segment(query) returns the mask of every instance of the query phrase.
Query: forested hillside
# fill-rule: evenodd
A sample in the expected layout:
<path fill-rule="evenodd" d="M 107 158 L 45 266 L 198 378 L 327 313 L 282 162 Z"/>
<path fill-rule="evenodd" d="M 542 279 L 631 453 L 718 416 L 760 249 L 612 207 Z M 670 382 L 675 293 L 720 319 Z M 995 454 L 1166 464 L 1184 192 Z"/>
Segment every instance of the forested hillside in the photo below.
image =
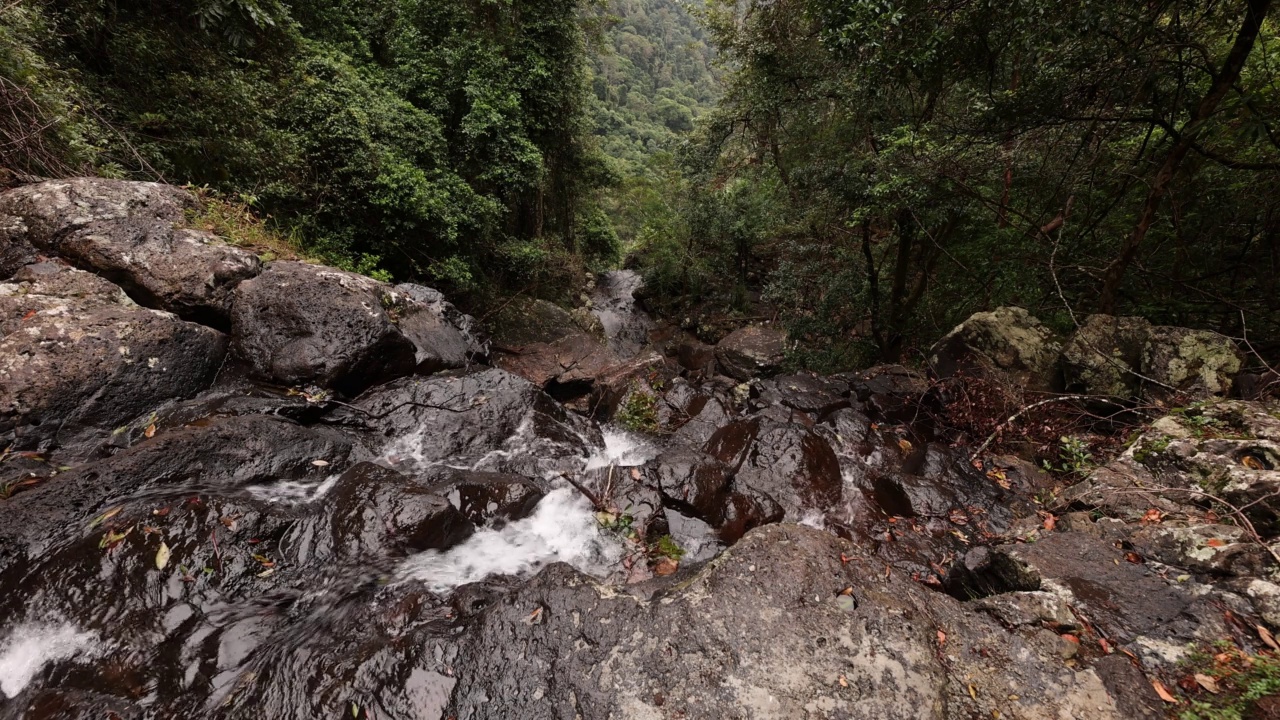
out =
<path fill-rule="evenodd" d="M 425 280 L 474 298 L 524 292 L 555 299 L 575 298 L 582 271 L 611 267 L 630 251 L 649 278 L 652 305 L 672 312 L 700 308 L 748 317 L 777 311 L 800 341 L 797 362 L 833 367 L 905 357 L 973 311 L 1005 303 L 1026 306 L 1065 331 L 1085 312 L 1104 310 L 1280 343 L 1280 105 L 1277 28 L 1270 0 L 1239 4 L 1184 0 L 1138 3 L 963 2 L 942 7 L 920 0 L 611 0 L 607 2 L 412 0 L 203 0 L 193 4 L 46 0 L 7 4 L 0 12 L 0 163 L 16 177 L 88 173 L 204 186 L 268 219 L 270 229 L 329 263 Z"/>
<path fill-rule="evenodd" d="M 457 291 L 482 290 L 495 285 L 552 292 L 582 264 L 612 262 L 615 240 L 588 197 L 607 174 L 590 136 L 585 42 L 577 4 L 551 0 L 473 3 L 459 0 L 305 0 L 288 4 L 271 0 L 202 0 L 196 3 L 51 1 L 6 3 L 0 16 L 0 76 L 4 77 L 3 165 L 12 171 L 47 176 L 90 173 L 209 186 L 272 217 L 277 231 L 296 236 L 312 253 L 347 266 L 430 279 Z"/>
<path fill-rule="evenodd" d="M 879 358 L 908 358 L 971 312 L 1003 304 L 1023 305 L 1065 330 L 1091 310 L 1141 315 L 1154 321 L 1214 329 L 1236 337 L 1280 340 L 1280 92 L 1280 41 L 1269 0 L 1221 3 L 1200 0 L 961 3 L 844 0 L 712 1 L 711 31 L 717 48 L 731 68 L 726 94 L 675 194 L 685 199 L 673 231 L 655 234 L 644 259 L 658 296 L 687 304 L 709 300 L 728 305 L 759 289 L 780 308 L 810 362 L 844 366 Z"/>
<path fill-rule="evenodd" d="M 668 234 L 678 197 L 671 191 L 680 178 L 675 155 L 689 139 L 697 123 L 713 110 L 721 92 L 721 72 L 715 63 L 715 51 L 698 15 L 704 10 L 703 0 L 613 0 L 594 7 L 588 16 L 597 36 L 591 61 L 592 77 L 594 132 L 603 152 L 613 159 L 614 183 L 599 197 L 624 247 L 633 250 L 647 227 L 649 234 Z"/>
<path fill-rule="evenodd" d="M 719 82 L 713 66 L 714 54 L 699 20 L 690 13 L 699 9 L 702 3 L 691 0 L 615 0 L 597 9 L 596 18 L 604 28 L 600 51 L 592 55 L 592 90 L 598 102 L 596 110 L 596 133 L 602 140 L 602 147 L 610 156 L 643 166 L 656 151 L 670 150 L 674 141 L 694 130 L 694 121 L 710 111 L 719 97 Z"/>

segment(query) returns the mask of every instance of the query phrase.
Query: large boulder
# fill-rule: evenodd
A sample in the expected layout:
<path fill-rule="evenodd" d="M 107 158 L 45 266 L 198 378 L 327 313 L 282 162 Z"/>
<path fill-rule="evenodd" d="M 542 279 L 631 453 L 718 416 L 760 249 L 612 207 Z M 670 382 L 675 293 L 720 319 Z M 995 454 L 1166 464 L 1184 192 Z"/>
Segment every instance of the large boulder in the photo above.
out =
<path fill-rule="evenodd" d="M 432 549 L 446 549 L 468 538 L 474 529 L 470 521 L 445 497 L 401 474 L 379 465 L 366 462 L 351 467 L 338 479 L 332 491 L 332 542 L 334 549 L 353 557 L 371 557 Z"/>
<path fill-rule="evenodd" d="M 462 313 L 437 290 L 419 285 L 407 283 L 396 285 L 394 289 L 422 307 L 400 319 L 400 328 L 416 344 L 418 366 L 434 365 L 444 368 L 462 367 L 468 360 L 484 358 L 488 355 L 489 340 L 472 316 Z"/>
<path fill-rule="evenodd" d="M 108 432 L 166 400 L 193 395 L 208 386 L 223 360 L 226 337 L 212 328 L 183 321 L 169 313 L 139 307 L 115 286 L 94 275 L 53 262 L 24 266 L 8 283 L 0 284 L 0 391 L 0 437 L 20 448 L 47 448 L 64 444 L 86 433 Z"/>
<path fill-rule="evenodd" d="M 659 489 L 665 502 L 714 526 L 721 523 L 732 477 L 715 457 L 691 447 L 677 447 L 662 454 L 648 464 L 645 471 L 648 483 Z"/>
<path fill-rule="evenodd" d="M 730 377 L 743 381 L 756 377 L 762 377 L 778 373 L 784 360 L 787 336 L 784 330 L 771 326 L 754 325 L 735 330 L 717 344 L 715 354 L 720 370 Z"/>
<path fill-rule="evenodd" d="M 366 441 L 398 467 L 423 469 L 440 464 L 540 476 L 545 472 L 580 468 L 593 448 L 604 444 L 599 429 L 588 421 L 570 413 L 540 389 L 520 377 L 497 368 L 489 368 L 463 375 L 401 378 L 364 393 L 356 403 L 335 413 L 334 422 L 369 431 Z"/>
<path fill-rule="evenodd" d="M 940 377 L 950 377 L 958 373 L 973 374 L 995 369 L 1008 375 L 1020 385 L 1029 389 L 1047 389 L 1055 385 L 1057 361 L 1062 345 L 1052 331 L 1021 307 L 999 307 L 992 311 L 976 313 L 955 328 L 935 345 L 930 361 L 931 369 Z"/>
<path fill-rule="evenodd" d="M 1010 632 L 995 620 L 886 568 L 862 547 L 814 529 L 775 524 L 752 532 L 726 553 L 652 602 L 608 589 L 560 564 L 547 569 L 518 593 L 501 598 L 479 617 L 461 643 L 449 715 L 462 720 L 504 717 L 546 720 L 565 717 L 690 718 L 852 718 L 881 719 L 979 717 L 1026 718 L 1067 717 L 1112 718 L 1151 717 L 1120 710 L 1120 692 L 1109 690 L 1099 672 L 1076 663 L 1064 665 L 1057 650 L 1063 639 L 1037 625 Z M 1138 671 L 1127 691 L 1155 696 Z"/>
<path fill-rule="evenodd" d="M 1161 326 L 1153 328 L 1143 351 L 1141 366 L 1142 374 L 1159 384 L 1157 391 L 1171 389 L 1192 396 L 1224 396 L 1229 393 L 1234 378 L 1242 369 L 1243 355 L 1232 339 L 1210 331 Z"/>
<path fill-rule="evenodd" d="M 33 253 L 22 248 L 58 255 L 79 267 L 117 283 L 140 305 L 172 312 L 179 316 L 226 329 L 229 295 L 238 283 L 260 272 L 260 260 L 251 253 L 229 245 L 209 233 L 181 228 L 187 211 L 197 203 L 189 193 L 169 185 L 90 178 L 75 178 L 28 185 L 0 195 L 0 272 L 10 273 Z"/>
<path fill-rule="evenodd" d="M 1138 398 L 1143 390 L 1140 372 L 1144 350 L 1151 336 L 1152 325 L 1143 318 L 1102 315 L 1090 315 L 1064 346 L 1061 358 L 1066 390 L 1070 392 L 1121 398 Z"/>
<path fill-rule="evenodd" d="M 625 364 L 588 325 L 587 320 L 599 321 L 589 313 L 571 313 L 549 302 L 540 300 L 519 300 L 509 304 L 498 312 L 492 322 L 493 341 L 496 351 L 495 364 L 547 390 L 561 400 L 571 400 L 591 394 L 601 376 L 616 374 Z"/>
<path fill-rule="evenodd" d="M 353 394 L 369 386 L 416 370 L 426 372 L 462 366 L 467 360 L 468 344 L 461 332 L 436 311 L 387 285 L 364 276 L 331 268 L 290 261 L 273 263 L 262 274 L 237 286 L 232 307 L 233 350 L 259 378 L 289 385 L 315 384 Z"/>

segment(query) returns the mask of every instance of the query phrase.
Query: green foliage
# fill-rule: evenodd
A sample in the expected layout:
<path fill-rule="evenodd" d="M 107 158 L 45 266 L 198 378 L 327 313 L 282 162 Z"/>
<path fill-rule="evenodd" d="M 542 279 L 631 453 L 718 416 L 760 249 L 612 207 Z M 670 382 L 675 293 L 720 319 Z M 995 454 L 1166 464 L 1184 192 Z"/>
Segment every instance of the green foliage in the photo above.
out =
<path fill-rule="evenodd" d="M 1105 271 L 1116 262 L 1129 269 L 1119 289 L 1120 310 L 1169 324 L 1208 327 L 1239 336 L 1243 308 L 1252 338 L 1280 342 L 1280 310 L 1273 262 L 1280 240 L 1273 218 L 1280 214 L 1280 138 L 1273 131 L 1280 112 L 1276 22 L 1267 20 L 1237 82 L 1205 119 L 1192 121 L 1242 29 L 1244 5 L 1187 0 L 1141 5 L 1092 0 L 1064 5 L 1043 0 L 943 5 L 917 0 L 709 0 L 708 28 L 729 73 L 720 109 L 702 119 L 697 146 L 686 152 L 688 181 L 710 193 L 742 182 L 763 196 L 749 267 L 805 348 L 803 362 L 830 367 L 863 360 L 869 347 L 888 360 L 911 357 L 970 313 L 999 304 L 1023 305 L 1060 330 L 1072 328 L 1070 313 L 1096 308 Z M 1159 170 L 1189 133 L 1196 143 L 1177 170 L 1132 261 L 1121 256 L 1121 241 L 1134 235 Z M 741 278 L 718 272 L 700 293 L 732 297 Z M 733 256 L 734 233 L 711 233 L 701 253 Z M 650 272 L 661 281 L 674 263 L 656 261 Z"/>
<path fill-rule="evenodd" d="M 702 26 L 695 17 L 701 6 L 700 0 L 610 0 L 600 5 L 593 16 L 599 28 L 601 49 L 593 56 L 591 85 L 595 102 L 596 133 L 601 137 L 604 151 L 632 168 L 642 168 L 654 152 L 672 149 L 681 137 L 693 130 L 695 121 L 712 109 L 720 94 L 719 72 L 714 65 L 715 53 Z"/>
<path fill-rule="evenodd" d="M 1064 475 L 1083 476 L 1092 470 L 1094 466 L 1093 458 L 1088 445 L 1085 441 L 1076 437 L 1064 436 L 1060 438 L 1057 462 L 1047 460 L 1043 461 L 1043 465 L 1046 470 Z"/>
<path fill-rule="evenodd" d="M 652 547 L 651 554 L 658 557 L 664 557 L 679 561 L 685 555 L 686 551 L 669 535 L 664 535 L 659 537 Z"/>
<path fill-rule="evenodd" d="M 600 205 L 611 220 L 623 251 L 630 251 L 657 236 L 668 237 L 672 229 L 673 205 L 681 203 L 682 177 L 673 171 L 673 154 L 688 140 L 701 118 L 708 115 L 720 96 L 720 74 L 709 39 L 696 17 L 702 6 L 701 0 L 609 0 L 600 4 L 591 16 L 598 46 L 591 64 L 592 110 L 596 134 L 603 152 L 611 158 L 614 178 L 607 191 L 600 195 Z"/>
<path fill-rule="evenodd" d="M 629 430 L 651 434 L 657 433 L 660 428 L 657 411 L 657 397 L 652 393 L 634 389 L 625 398 L 615 417 L 616 423 Z"/>
<path fill-rule="evenodd" d="M 1159 461 L 1160 457 L 1168 448 L 1172 441 L 1172 437 L 1162 436 L 1153 440 L 1143 439 L 1135 450 L 1133 456 L 1136 461 L 1141 464 L 1150 466 Z"/>
<path fill-rule="evenodd" d="M 567 275 L 530 270 L 529 262 L 553 263 L 588 251 L 592 262 L 611 263 L 617 248 L 603 228 L 596 194 L 602 161 L 590 136 L 587 51 L 576 2 L 530 0 L 513 12 L 508 3 L 459 0 L 304 0 L 286 5 L 275 0 L 201 0 L 193 5 L 124 1 L 105 6 L 94 0 L 53 0 L 7 7 L 0 19 L 0 70 L 26 90 L 45 117 L 57 118 L 45 135 L 59 169 L 67 167 L 209 187 L 231 197 L 252 193 L 256 208 L 289 235 L 304 239 L 305 252 L 342 266 L 385 276 L 423 276 L 465 293 L 524 282 L 560 283 Z M 43 156 L 28 151 L 25 164 L 4 156 L 6 167 L 47 171 Z M 533 293 L 554 296 L 565 287 L 521 287 Z"/>
<path fill-rule="evenodd" d="M 625 538 L 630 538 L 635 534 L 634 521 L 634 517 L 629 514 L 621 514 L 609 512 L 599 512 L 596 516 L 597 521 L 601 529 L 618 535 Z"/>
<path fill-rule="evenodd" d="M 1280 660 L 1269 654 L 1247 655 L 1230 643 L 1223 643 L 1213 649 L 1198 645 L 1182 664 L 1182 669 L 1189 673 L 1206 675 L 1216 683 L 1219 693 L 1201 693 L 1190 699 L 1177 715 L 1180 720 L 1241 720 L 1250 716 L 1251 706 L 1259 699 L 1280 694 Z"/>

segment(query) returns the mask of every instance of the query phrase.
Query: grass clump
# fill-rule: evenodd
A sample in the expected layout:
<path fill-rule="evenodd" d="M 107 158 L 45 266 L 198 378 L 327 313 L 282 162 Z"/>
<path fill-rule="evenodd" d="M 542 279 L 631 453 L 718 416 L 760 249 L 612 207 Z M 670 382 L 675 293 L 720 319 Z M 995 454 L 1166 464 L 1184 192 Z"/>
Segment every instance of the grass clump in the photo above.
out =
<path fill-rule="evenodd" d="M 1252 716 L 1258 701 L 1271 696 L 1280 695 L 1280 660 L 1270 653 L 1248 654 L 1229 642 L 1220 642 L 1211 647 L 1197 647 L 1182 664 L 1181 668 L 1187 676 L 1177 684 L 1185 690 L 1193 694 L 1185 708 L 1178 712 L 1178 720 L 1242 720 Z M 1204 686 L 1206 682 L 1218 692 L 1211 692 Z"/>
<path fill-rule="evenodd" d="M 189 228 L 209 232 L 217 236 L 229 244 L 252 251 L 264 261 L 283 260 L 298 260 L 318 262 L 318 258 L 309 257 L 301 250 L 301 242 L 291 233 L 284 233 L 273 227 L 268 219 L 263 219 L 251 209 L 256 200 L 251 196 L 242 195 L 236 198 L 230 198 L 209 187 L 187 187 L 197 198 L 197 207 L 187 212 L 186 223 Z"/>
<path fill-rule="evenodd" d="M 656 434 L 660 428 L 658 417 L 657 405 L 658 399 L 656 395 L 650 392 L 638 390 L 633 390 L 624 400 L 615 418 L 618 424 L 631 431 L 652 434 Z"/>

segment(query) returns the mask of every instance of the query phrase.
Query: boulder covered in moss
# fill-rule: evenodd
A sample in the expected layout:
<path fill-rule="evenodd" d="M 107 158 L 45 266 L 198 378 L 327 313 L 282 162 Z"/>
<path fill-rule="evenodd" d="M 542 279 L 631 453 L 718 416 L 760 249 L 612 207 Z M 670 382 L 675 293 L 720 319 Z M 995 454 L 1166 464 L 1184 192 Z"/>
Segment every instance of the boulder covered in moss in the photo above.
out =
<path fill-rule="evenodd" d="M 1243 366 L 1243 355 L 1234 341 L 1227 337 L 1210 331 L 1161 326 L 1152 329 L 1142 353 L 1141 373 L 1166 391 L 1172 390 L 1197 396 L 1215 395 L 1226 396 L 1231 389 L 1233 380 Z"/>
<path fill-rule="evenodd" d="M 1017 307 L 1000 307 L 991 311 L 976 313 L 956 327 L 937 344 L 930 359 L 931 368 L 940 377 L 951 377 L 958 373 L 973 374 L 995 369 L 1006 373 L 1018 384 L 1029 389 L 1049 389 L 1057 384 L 1056 368 L 1062 345 L 1055 333 L 1024 309 Z"/>
<path fill-rule="evenodd" d="M 1144 351 L 1152 333 L 1152 324 L 1141 317 L 1120 317 L 1105 315 L 1090 315 L 1064 346 L 1061 357 L 1065 388 L 1071 392 L 1122 398 L 1140 397 L 1143 385 L 1139 373 Z"/>

